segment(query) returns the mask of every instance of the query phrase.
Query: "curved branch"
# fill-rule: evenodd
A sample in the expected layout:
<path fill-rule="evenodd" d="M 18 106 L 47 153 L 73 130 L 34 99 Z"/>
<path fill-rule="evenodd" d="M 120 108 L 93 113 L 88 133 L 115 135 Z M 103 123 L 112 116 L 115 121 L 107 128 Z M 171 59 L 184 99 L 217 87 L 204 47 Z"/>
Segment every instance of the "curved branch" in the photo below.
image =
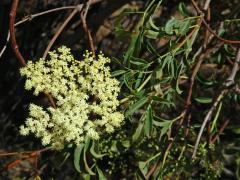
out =
<path fill-rule="evenodd" d="M 15 54 L 17 58 L 17 59 L 22 66 L 25 66 L 26 64 L 26 62 L 23 57 L 18 48 L 18 46 L 16 40 L 15 29 L 14 25 L 16 16 L 16 11 L 18 6 L 19 0 L 13 0 L 13 1 L 10 14 L 10 22 L 9 26 L 10 32 L 10 38 L 12 49 L 13 49 Z"/>

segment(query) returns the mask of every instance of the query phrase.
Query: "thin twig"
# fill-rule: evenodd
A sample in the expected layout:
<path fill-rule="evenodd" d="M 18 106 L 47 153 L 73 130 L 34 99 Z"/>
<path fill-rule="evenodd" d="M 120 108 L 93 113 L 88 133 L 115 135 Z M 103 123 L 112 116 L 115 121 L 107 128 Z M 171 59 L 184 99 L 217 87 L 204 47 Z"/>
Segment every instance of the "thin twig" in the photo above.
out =
<path fill-rule="evenodd" d="M 23 154 L 28 154 L 27 156 L 21 159 L 18 159 L 11 162 L 6 165 L 1 169 L 0 168 L 0 172 L 4 172 L 3 171 L 11 169 L 21 164 L 23 161 L 28 160 L 32 158 L 35 158 L 40 155 L 40 153 L 44 152 L 49 150 L 49 148 L 43 148 L 45 149 L 41 149 L 39 150 L 26 152 L 18 153 L 20 155 Z M 17 152 L 13 152 L 15 153 L 11 153 L 10 154 L 15 155 L 17 154 Z M 5 156 L 8 155 L 9 153 L 6 153 Z M 37 172 L 38 172 L 35 168 L 33 169 Z"/>
<path fill-rule="evenodd" d="M 0 53 L 0 58 L 1 58 L 7 47 L 8 42 L 9 42 L 10 37 L 10 33 L 9 31 L 7 37 L 6 42 Z"/>
<path fill-rule="evenodd" d="M 228 87 L 234 84 L 235 83 L 234 81 L 236 74 L 239 69 L 240 57 L 240 49 L 239 47 L 237 54 L 233 67 L 233 68 L 230 75 L 227 79 L 224 85 L 227 87 Z"/>
<path fill-rule="evenodd" d="M 90 0 L 87 2 L 86 9 L 85 7 L 84 11 L 81 12 L 80 17 L 82 22 L 83 28 L 85 32 L 87 35 L 89 47 L 90 47 L 91 51 L 92 52 L 94 57 L 96 56 L 95 51 L 95 49 L 92 36 L 87 24 L 86 19 L 89 8 L 92 2 L 92 0 Z"/>
<path fill-rule="evenodd" d="M 221 44 L 218 44 L 215 48 L 207 49 L 205 53 L 204 53 L 200 56 L 198 61 L 197 62 L 197 63 L 194 68 L 190 79 L 190 85 L 188 89 L 189 89 L 188 92 L 187 100 L 186 101 L 186 105 L 185 109 L 188 109 L 191 104 L 192 91 L 195 80 L 195 78 L 200 68 L 203 61 L 212 54 L 216 52 L 223 44 L 224 43 L 219 43 Z"/>
<path fill-rule="evenodd" d="M 210 35 L 212 35 L 206 28 L 205 33 L 203 47 L 203 49 L 206 49 Z M 209 7 L 207 10 L 207 21 L 210 22 L 211 16 L 211 11 Z"/>
<path fill-rule="evenodd" d="M 61 7 L 48 10 L 38 13 L 30 15 L 25 16 L 24 18 L 16 23 L 15 22 L 15 26 L 17 26 L 27 21 L 30 21 L 37 17 L 48 14 L 50 13 L 59 11 L 64 10 L 74 9 L 77 7 L 75 6 L 63 6 L 65 7 Z"/>
<path fill-rule="evenodd" d="M 82 8 L 82 5 L 80 5 L 76 8 L 72 11 L 72 12 L 66 19 L 62 24 L 58 30 L 54 35 L 52 39 L 50 41 L 47 47 L 44 52 L 43 57 L 43 59 L 45 59 L 48 53 L 52 46 L 63 30 L 69 22 L 76 14 L 79 10 L 80 12 Z"/>
<path fill-rule="evenodd" d="M 64 6 L 66 7 L 61 7 L 48 10 L 38 13 L 30 15 L 25 16 L 23 19 L 14 24 L 15 28 L 16 27 L 28 21 L 30 21 L 37 17 L 48 14 L 54 12 L 56 12 L 62 10 L 67 10 L 76 8 L 76 6 Z M 8 43 L 10 38 L 10 32 L 9 30 L 6 42 L 0 53 L 0 58 L 1 58 L 6 49 Z"/>
<path fill-rule="evenodd" d="M 203 10 L 204 8 L 205 12 L 209 7 L 211 0 L 206 0 L 204 6 Z"/>
<path fill-rule="evenodd" d="M 82 8 L 82 5 L 77 5 L 79 6 L 75 6 L 75 8 L 72 12 L 63 23 L 53 37 L 50 41 L 47 47 L 44 52 L 43 57 L 43 59 L 45 59 L 48 53 L 52 46 L 63 30 L 70 21 L 76 14 L 79 10 L 80 12 Z M 48 98 L 51 104 L 52 104 L 54 108 L 56 107 L 52 96 L 50 95 L 52 94 L 45 93 L 45 94 Z"/>
<path fill-rule="evenodd" d="M 214 35 L 217 39 L 227 44 L 240 44 L 240 41 L 238 40 L 228 40 L 221 37 L 213 30 L 207 22 L 203 16 L 203 23 L 209 32 Z M 205 14 L 200 10 L 200 9 L 197 4 L 194 0 L 191 0 L 192 3 L 198 14 L 203 15 Z"/>
<path fill-rule="evenodd" d="M 12 152 L 0 153 L 0 157 L 3 156 L 12 156 L 17 155 L 28 154 L 37 153 L 35 152 L 39 153 L 44 152 L 50 150 L 50 148 L 42 148 L 44 149 L 30 151 L 16 152 Z"/>
<path fill-rule="evenodd" d="M 216 133 L 215 137 L 213 137 L 210 141 L 211 144 L 214 144 L 217 139 L 218 139 L 220 134 L 225 130 L 230 121 L 230 119 L 228 119 L 225 121 L 224 122 L 217 134 Z"/>

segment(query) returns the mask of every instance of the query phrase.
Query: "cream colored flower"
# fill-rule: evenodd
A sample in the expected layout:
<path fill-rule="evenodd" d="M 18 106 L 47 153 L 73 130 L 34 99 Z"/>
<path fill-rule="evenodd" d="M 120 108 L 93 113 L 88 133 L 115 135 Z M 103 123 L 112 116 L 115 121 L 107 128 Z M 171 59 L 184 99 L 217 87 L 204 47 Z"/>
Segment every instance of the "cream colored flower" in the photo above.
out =
<path fill-rule="evenodd" d="M 122 124 L 124 117 L 121 112 L 115 111 L 119 104 L 117 97 L 120 90 L 118 81 L 110 76 L 110 68 L 105 65 L 110 62 L 110 58 L 105 58 L 103 54 L 99 54 L 97 58 L 94 58 L 91 53 L 87 52 L 84 56 L 84 60 L 80 61 L 75 60 L 70 51 L 70 49 L 63 46 L 57 50 L 49 53 L 51 59 L 47 60 L 41 59 L 35 63 L 30 60 L 26 67 L 20 69 L 21 75 L 27 78 L 25 86 L 27 90 L 33 89 L 35 96 L 42 92 L 50 93 L 56 101 L 56 107 L 55 109 L 51 107 L 45 109 L 35 104 L 30 104 L 29 109 L 30 112 L 24 126 L 20 126 L 20 133 L 23 135 L 34 134 L 41 139 L 43 145 L 52 145 L 53 148 L 59 150 L 63 148 L 66 143 L 74 143 L 78 145 L 88 137 L 95 139 L 99 139 L 104 132 L 111 133 Z"/>

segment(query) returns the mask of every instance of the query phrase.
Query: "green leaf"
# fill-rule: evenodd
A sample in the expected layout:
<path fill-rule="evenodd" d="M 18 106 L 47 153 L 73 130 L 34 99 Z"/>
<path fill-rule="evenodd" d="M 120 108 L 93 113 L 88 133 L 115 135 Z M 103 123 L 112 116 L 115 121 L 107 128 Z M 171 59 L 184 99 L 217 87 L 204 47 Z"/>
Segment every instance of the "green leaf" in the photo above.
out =
<path fill-rule="evenodd" d="M 130 46 L 129 46 L 127 51 L 124 56 L 124 64 L 128 64 L 127 65 L 129 64 L 130 57 L 135 56 L 137 57 L 139 53 L 141 48 L 142 36 L 140 32 L 138 33 L 140 34 L 134 34 L 132 37 L 130 44 Z"/>
<path fill-rule="evenodd" d="M 131 35 L 129 31 L 126 31 L 123 27 L 117 26 L 119 27 L 115 26 L 115 30 L 116 38 L 120 40 L 125 40 L 131 36 L 129 35 Z"/>
<path fill-rule="evenodd" d="M 128 88 L 131 92 L 132 90 L 132 89 L 129 83 L 130 75 L 132 74 L 128 73 L 124 73 L 126 74 L 123 74 L 123 79 L 124 83 Z"/>
<path fill-rule="evenodd" d="M 132 64 L 139 66 L 143 66 L 144 64 L 144 66 L 148 64 L 149 63 L 145 60 L 141 58 L 131 57 L 130 62 Z"/>
<path fill-rule="evenodd" d="M 192 50 L 192 48 L 193 44 L 197 38 L 198 33 L 200 28 L 198 28 L 193 34 L 191 38 L 188 40 L 187 41 L 187 49 L 185 51 L 186 59 L 187 59 L 189 54 Z"/>
<path fill-rule="evenodd" d="M 112 140 L 111 143 L 112 141 L 111 147 L 112 148 L 110 148 L 112 152 L 118 152 L 117 143 L 119 142 L 116 140 Z"/>
<path fill-rule="evenodd" d="M 126 148 L 129 148 L 130 146 L 130 141 L 128 140 L 124 141 L 121 141 L 122 146 Z"/>
<path fill-rule="evenodd" d="M 184 20 L 183 22 L 179 23 L 179 33 L 182 35 L 186 35 L 186 33 L 187 33 L 189 29 L 191 24 L 190 21 L 191 20 Z"/>
<path fill-rule="evenodd" d="M 140 122 L 135 132 L 132 137 L 132 141 L 135 142 L 139 139 L 142 133 L 143 126 L 143 122 Z"/>
<path fill-rule="evenodd" d="M 153 18 L 151 16 L 149 19 L 149 23 L 150 27 L 156 31 L 159 31 L 161 29 L 155 25 L 153 21 Z"/>
<path fill-rule="evenodd" d="M 157 39 L 159 35 L 159 32 L 158 32 L 151 30 L 146 30 L 144 34 L 147 38 L 152 39 Z"/>
<path fill-rule="evenodd" d="M 236 134 L 240 134 L 240 127 L 232 129 L 232 131 Z"/>
<path fill-rule="evenodd" d="M 224 27 L 221 27 L 218 32 L 218 36 L 223 36 L 225 34 L 226 30 Z"/>
<path fill-rule="evenodd" d="M 132 141 L 134 142 L 138 141 L 139 137 L 140 138 L 142 131 L 143 127 L 143 123 L 140 123 L 138 127 L 132 137 Z"/>
<path fill-rule="evenodd" d="M 146 97 L 144 97 L 142 98 L 130 106 L 128 110 L 127 110 L 125 114 L 126 116 L 130 116 L 145 104 L 148 100 L 148 98 Z"/>
<path fill-rule="evenodd" d="M 171 54 L 169 54 L 162 60 L 164 61 L 159 61 L 162 65 L 162 69 L 168 64 L 172 62 L 174 58 L 173 57 Z"/>
<path fill-rule="evenodd" d="M 83 143 L 81 144 L 75 148 L 74 153 L 74 165 L 77 171 L 80 172 L 81 172 L 80 161 L 81 156 L 83 148 L 84 148 L 84 144 Z"/>
<path fill-rule="evenodd" d="M 134 88 L 137 89 L 141 84 L 144 74 L 140 72 L 138 75 L 137 80 L 136 78 L 136 82 Z"/>
<path fill-rule="evenodd" d="M 111 75 L 112 75 L 112 77 L 118 76 L 127 72 L 126 70 L 115 70 L 117 71 L 113 71 Z"/>
<path fill-rule="evenodd" d="M 212 102 L 212 98 L 202 97 L 196 97 L 198 98 L 193 98 L 199 103 L 204 104 L 208 104 Z"/>
<path fill-rule="evenodd" d="M 181 64 L 178 68 L 176 78 L 176 90 L 179 95 L 180 93 L 181 95 L 182 91 L 179 87 L 179 80 L 181 73 L 182 69 L 182 65 Z"/>
<path fill-rule="evenodd" d="M 166 134 L 170 129 L 171 131 L 172 121 L 162 121 L 164 122 L 153 121 L 153 124 L 156 126 L 162 127 L 160 136 L 160 140 L 162 136 Z"/>
<path fill-rule="evenodd" d="M 153 124 L 153 117 L 152 110 L 151 106 L 149 106 L 147 112 L 145 121 L 144 126 L 144 130 L 147 137 L 150 137 L 152 132 Z"/>
<path fill-rule="evenodd" d="M 97 165 L 96 167 L 98 174 L 98 179 L 101 180 L 107 180 L 107 179 L 104 175 L 101 169 L 100 168 L 99 169 Z"/>
<path fill-rule="evenodd" d="M 90 139 L 88 137 L 85 142 L 84 151 L 83 158 L 85 170 L 91 175 L 95 175 L 95 174 L 88 165 L 87 159 L 86 156 L 87 151 L 90 143 Z"/>
<path fill-rule="evenodd" d="M 90 150 L 90 152 L 93 156 L 94 157 L 97 159 L 100 159 L 106 155 L 107 154 L 99 154 L 99 153 L 95 151 L 96 145 L 95 141 L 93 139 L 92 144 Z"/>
<path fill-rule="evenodd" d="M 180 3 L 179 4 L 178 9 L 179 11 L 184 17 L 188 17 L 189 15 L 189 13 L 187 9 L 185 4 L 182 2 Z"/>
<path fill-rule="evenodd" d="M 142 162 L 140 161 L 138 166 L 141 172 L 144 176 L 147 174 L 148 170 L 148 163 L 144 162 Z"/>
<path fill-rule="evenodd" d="M 89 180 L 91 179 L 91 176 L 90 175 L 85 173 L 86 174 L 82 174 L 80 179 Z"/>
<path fill-rule="evenodd" d="M 170 35 L 172 35 L 173 34 L 174 26 L 176 26 L 178 22 L 176 19 L 172 19 L 168 21 L 165 26 L 165 32 Z"/>
<path fill-rule="evenodd" d="M 157 57 L 161 57 L 160 56 L 158 52 L 153 46 L 149 40 L 145 41 L 148 43 L 146 45 L 148 46 L 146 47 L 149 52 L 157 56 Z"/>
<path fill-rule="evenodd" d="M 222 107 L 222 103 L 221 101 L 218 107 L 217 111 L 214 118 L 212 122 L 212 124 L 210 132 L 212 132 L 214 129 L 215 126 L 217 129 L 217 121 L 219 117 Z"/>
<path fill-rule="evenodd" d="M 134 65 L 136 65 L 138 70 L 141 69 L 145 69 L 149 67 L 150 66 L 148 62 L 145 60 L 141 58 L 131 57 L 130 59 L 130 63 Z"/>

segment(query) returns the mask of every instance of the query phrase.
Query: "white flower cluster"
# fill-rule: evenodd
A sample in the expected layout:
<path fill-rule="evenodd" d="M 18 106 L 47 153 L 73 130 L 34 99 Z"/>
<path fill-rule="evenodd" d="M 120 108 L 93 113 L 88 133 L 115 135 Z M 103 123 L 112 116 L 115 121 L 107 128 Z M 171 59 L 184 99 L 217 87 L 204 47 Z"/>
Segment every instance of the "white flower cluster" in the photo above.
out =
<path fill-rule="evenodd" d="M 110 76 L 110 68 L 105 65 L 110 62 L 110 59 L 103 56 L 103 54 L 99 54 L 97 58 L 94 58 L 91 53 L 87 52 L 84 56 L 84 61 L 76 61 L 70 52 L 70 49 L 63 46 L 56 51 L 50 52 L 50 60 L 40 59 L 37 63 L 30 62 L 20 70 L 21 75 L 27 77 L 25 88 L 28 90 L 34 89 L 34 94 L 37 95 L 41 92 L 50 93 L 56 101 L 56 108 L 49 107 L 45 109 L 35 104 L 30 104 L 29 110 L 30 110 L 29 118 L 26 120 L 25 125 L 20 127 L 20 133 L 23 135 L 27 135 L 30 133 L 34 133 L 36 137 L 41 138 L 43 145 L 52 145 L 53 148 L 59 150 L 63 148 L 66 143 L 74 143 L 78 146 L 87 137 L 94 139 L 99 139 L 100 135 L 105 132 L 109 133 L 113 132 L 115 128 L 120 127 L 124 119 L 124 115 L 116 110 L 119 105 L 117 97 L 120 90 L 118 81 Z"/>

